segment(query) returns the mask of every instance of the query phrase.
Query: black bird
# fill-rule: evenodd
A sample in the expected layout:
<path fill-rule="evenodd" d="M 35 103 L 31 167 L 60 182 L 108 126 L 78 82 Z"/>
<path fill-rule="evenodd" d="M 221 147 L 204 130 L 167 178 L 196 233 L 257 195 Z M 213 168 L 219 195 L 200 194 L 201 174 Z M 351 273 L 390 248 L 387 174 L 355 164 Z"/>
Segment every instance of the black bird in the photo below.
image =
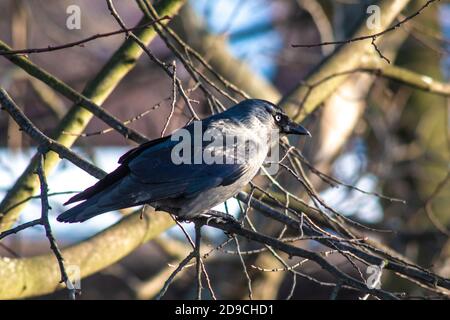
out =
<path fill-rule="evenodd" d="M 266 158 L 272 144 L 279 141 L 271 141 L 271 135 L 275 129 L 284 134 L 311 135 L 306 129 L 292 121 L 279 107 L 267 101 L 255 99 L 250 99 L 241 102 L 225 111 L 189 125 L 182 129 L 175 131 L 172 135 L 147 142 L 125 153 L 119 160 L 119 167 L 92 186 L 69 199 L 65 204 L 84 201 L 58 216 L 57 220 L 63 222 L 81 222 L 103 213 L 144 204 L 148 204 L 159 210 L 167 211 L 182 219 L 192 219 L 201 215 L 208 215 L 208 210 L 235 195 L 255 176 Z M 187 141 L 179 141 L 183 134 L 188 137 L 189 147 L 183 149 L 182 143 Z"/>

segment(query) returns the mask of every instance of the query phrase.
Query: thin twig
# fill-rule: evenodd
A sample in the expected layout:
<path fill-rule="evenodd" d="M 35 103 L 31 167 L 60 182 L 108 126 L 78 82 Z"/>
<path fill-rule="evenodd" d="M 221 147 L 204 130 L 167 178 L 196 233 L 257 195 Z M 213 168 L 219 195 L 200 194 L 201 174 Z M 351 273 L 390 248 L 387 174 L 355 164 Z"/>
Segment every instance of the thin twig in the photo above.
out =
<path fill-rule="evenodd" d="M 177 79 L 176 70 L 176 61 L 173 61 L 172 65 L 173 71 L 173 80 L 172 78 L 173 85 L 172 98 L 171 109 L 168 116 L 162 131 L 161 133 L 161 137 L 163 137 L 165 135 L 165 131 L 166 131 L 170 123 L 170 121 L 175 111 L 175 107 L 177 99 L 176 93 L 177 91 L 176 83 Z"/>
<path fill-rule="evenodd" d="M 113 4 L 112 0 L 106 0 L 108 8 L 111 14 L 116 20 L 124 32 L 125 32 L 127 38 L 129 36 L 129 32 L 130 32 L 125 25 L 123 21 L 118 14 Z M 154 22 L 156 22 L 155 20 Z"/>
<path fill-rule="evenodd" d="M 164 295 L 176 276 L 188 263 L 195 255 L 195 251 L 192 251 L 186 258 L 182 260 L 178 266 L 169 277 L 165 282 L 163 287 L 155 298 L 155 300 L 160 300 Z"/>
<path fill-rule="evenodd" d="M 442 233 L 448 237 L 450 237 L 450 232 L 437 218 L 434 213 L 432 209 L 432 202 L 435 197 L 441 192 L 448 183 L 450 180 L 450 171 L 449 171 L 446 176 L 443 180 L 439 182 L 435 189 L 431 194 L 426 201 L 424 205 L 425 213 L 426 211 L 427 216 L 431 222 L 436 228 L 438 230 Z"/>
<path fill-rule="evenodd" d="M 236 248 L 243 270 L 247 280 L 248 294 L 250 300 L 253 300 L 252 281 L 249 274 L 243 257 L 241 253 L 240 255 L 240 247 L 239 242 L 236 236 L 234 236 L 234 239 L 236 244 Z"/>
<path fill-rule="evenodd" d="M 40 159 L 36 173 L 39 177 L 41 193 L 41 205 L 42 209 L 41 214 L 41 222 L 45 229 L 45 232 L 50 244 L 50 247 L 54 254 L 57 260 L 61 275 L 61 283 L 65 284 L 69 292 L 69 298 L 75 301 L 77 291 L 67 274 L 64 263 L 64 259 L 59 249 L 52 231 L 48 217 L 50 208 L 48 200 L 48 186 L 45 174 L 44 167 L 44 154 L 39 154 Z"/>
<path fill-rule="evenodd" d="M 363 292 L 370 293 L 384 299 L 399 299 L 394 295 L 384 290 L 370 289 L 363 283 L 349 276 L 329 263 L 319 255 L 301 248 L 292 246 L 284 243 L 274 238 L 242 228 L 238 223 L 218 223 L 214 221 L 209 221 L 209 225 L 223 230 L 229 233 L 239 235 L 251 240 L 259 242 L 282 251 L 286 253 L 290 256 L 297 256 L 305 258 L 315 262 L 323 269 L 327 271 L 331 274 L 345 282 L 346 284 L 355 288 Z M 206 225 L 207 220 L 202 218 Z"/>
<path fill-rule="evenodd" d="M 172 18 L 168 16 L 164 16 L 155 21 L 152 21 L 142 25 L 127 29 L 122 29 L 111 32 L 105 33 L 100 33 L 81 40 L 76 41 L 56 46 L 50 46 L 39 48 L 32 48 L 13 50 L 0 50 L 0 56 L 4 55 L 5 56 L 12 55 L 27 54 L 48 52 L 60 50 L 65 49 L 76 46 L 81 46 L 85 43 L 92 41 L 99 38 L 107 37 L 123 33 L 127 33 L 133 31 L 137 31 L 146 28 L 150 27 L 159 21 L 168 20 Z"/>
<path fill-rule="evenodd" d="M 391 62 L 383 55 L 375 44 L 375 40 L 379 37 L 385 34 L 395 30 L 405 23 L 419 15 L 424 10 L 430 5 L 434 2 L 438 2 L 441 0 L 428 0 L 421 8 L 414 13 L 402 19 L 392 26 L 380 32 L 370 35 L 360 36 L 353 38 L 345 40 L 337 41 L 332 41 L 310 44 L 296 44 L 290 45 L 294 48 L 310 48 L 329 45 L 336 45 L 352 43 L 353 42 L 366 40 L 371 39 L 371 43 L 374 48 L 381 58 L 385 60 L 389 63 Z"/>
<path fill-rule="evenodd" d="M 101 130 L 93 132 L 85 133 L 81 133 L 81 134 L 64 131 L 63 130 L 63 134 L 68 135 L 80 137 L 88 137 L 92 136 L 105 134 L 114 131 L 114 129 L 110 127 L 103 130 Z M 162 102 L 163 101 L 160 101 L 149 109 L 123 122 L 123 125 L 127 125 L 134 122 L 139 120 L 151 112 L 157 109 L 161 106 Z M 167 100 L 169 99 L 165 99 L 163 100 Z"/>
<path fill-rule="evenodd" d="M 31 227 L 43 224 L 40 222 L 42 222 L 41 218 L 40 218 L 33 220 L 19 225 L 15 227 L 0 233 L 0 240 L 10 235 Z"/>
<path fill-rule="evenodd" d="M 140 46 L 142 50 L 146 53 L 150 60 L 157 64 L 162 70 L 166 72 L 168 76 L 172 79 L 174 76 L 168 65 L 155 56 L 147 47 L 134 33 L 130 31 L 128 35 L 136 44 Z M 185 102 L 193 117 L 195 117 L 197 121 L 200 119 L 191 104 L 191 99 L 187 96 L 186 92 L 183 87 L 180 80 L 175 76 L 176 81 L 176 86 L 180 94 Z M 109 4 L 108 6 L 110 9 L 111 14 L 117 19 L 115 20 L 121 21 L 121 20 L 116 11 L 111 1 L 107 0 Z M 154 19 L 155 22 L 158 19 Z M 118 23 L 123 26 L 123 24 Z M 111 11 L 112 7 L 113 11 Z"/>
<path fill-rule="evenodd" d="M 202 298 L 202 276 L 201 259 L 200 254 L 201 234 L 201 230 L 202 224 L 196 222 L 195 225 L 195 237 L 196 235 L 195 242 L 194 255 L 196 259 L 196 264 L 197 286 L 197 300 L 201 300 Z"/>
<path fill-rule="evenodd" d="M 107 173 L 83 159 L 66 147 L 45 135 L 30 121 L 9 96 L 7 92 L 2 88 L 0 88 L 0 103 L 3 107 L 17 123 L 22 131 L 26 132 L 30 137 L 40 144 L 41 149 L 47 148 L 57 153 L 60 157 L 68 160 L 86 172 L 99 179 L 103 178 Z"/>

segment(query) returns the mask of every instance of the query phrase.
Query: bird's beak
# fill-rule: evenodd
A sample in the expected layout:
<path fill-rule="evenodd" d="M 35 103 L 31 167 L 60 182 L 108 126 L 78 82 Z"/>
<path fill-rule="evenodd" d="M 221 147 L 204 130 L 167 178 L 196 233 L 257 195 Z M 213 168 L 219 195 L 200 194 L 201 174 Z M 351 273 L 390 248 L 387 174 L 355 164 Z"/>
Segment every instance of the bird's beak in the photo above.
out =
<path fill-rule="evenodd" d="M 289 120 L 283 127 L 283 132 L 287 134 L 306 135 L 311 136 L 310 132 L 307 129 L 291 120 Z"/>

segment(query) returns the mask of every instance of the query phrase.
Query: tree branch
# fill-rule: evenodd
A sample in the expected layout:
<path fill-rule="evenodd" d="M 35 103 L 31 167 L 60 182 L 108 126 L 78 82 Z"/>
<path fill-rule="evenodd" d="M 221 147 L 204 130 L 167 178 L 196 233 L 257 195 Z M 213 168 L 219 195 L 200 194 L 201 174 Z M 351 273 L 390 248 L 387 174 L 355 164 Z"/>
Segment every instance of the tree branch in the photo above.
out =
<path fill-rule="evenodd" d="M 384 299 L 399 299 L 394 295 L 382 290 L 370 289 L 363 283 L 349 276 L 332 265 L 317 253 L 311 252 L 298 247 L 294 247 L 274 238 L 243 228 L 239 224 L 223 223 L 217 223 L 212 220 L 207 224 L 232 234 L 236 234 L 246 238 L 269 246 L 275 249 L 281 250 L 291 256 L 298 256 L 313 261 L 319 265 L 320 267 L 345 283 L 360 290 L 374 295 Z M 207 221 L 205 218 L 204 222 L 206 225 Z"/>
<path fill-rule="evenodd" d="M 398 66 L 392 65 L 386 66 L 381 68 L 379 63 L 375 59 L 371 59 L 362 64 L 360 71 L 367 72 L 392 80 L 396 81 L 405 85 L 435 94 L 441 95 L 446 97 L 450 96 L 450 83 L 443 83 L 432 78 Z"/>
<path fill-rule="evenodd" d="M 96 104 L 102 104 L 127 73 L 134 67 L 137 60 L 142 53 L 141 48 L 132 40 L 128 38 L 124 43 L 114 54 L 97 75 L 86 87 L 82 94 Z M 8 229 L 16 220 L 26 203 L 16 207 L 5 214 L 5 210 L 31 196 L 35 193 L 38 187 L 38 181 L 33 173 L 36 169 L 37 163 L 35 157 L 0 204 L 0 231 Z M 53 139 L 66 147 L 70 147 L 76 140 L 78 136 L 72 135 L 65 135 L 64 132 L 81 133 L 85 128 L 93 114 L 85 109 L 81 105 L 75 104 L 66 115 L 56 130 Z M 174 15 L 185 2 L 185 0 L 166 0 L 158 2 L 157 8 L 159 15 L 163 16 L 170 15 Z M 26 59 L 22 57 L 12 56 L 9 59 L 21 67 L 32 75 L 37 77 L 46 75 L 41 69 L 30 69 Z M 44 171 L 48 175 L 59 161 L 59 157 L 56 153 L 50 152 L 46 156 L 46 160 Z M 152 28 L 136 31 L 136 35 L 144 43 L 148 44 L 153 40 L 156 34 Z M 58 87 L 63 90 L 59 83 L 53 84 L 54 78 L 42 78 L 47 84 Z M 140 25 L 149 22 L 145 17 L 137 24 Z"/>
<path fill-rule="evenodd" d="M 378 51 L 378 49 L 373 43 L 377 38 L 388 33 L 393 31 L 399 28 L 403 24 L 411 20 L 417 16 L 430 5 L 435 2 L 439 2 L 441 0 L 428 0 L 421 8 L 411 15 L 406 17 L 402 19 L 392 26 L 381 31 L 367 35 L 360 36 L 356 36 L 347 40 L 335 41 L 324 42 L 312 44 L 293 44 L 292 47 L 297 48 L 309 48 L 322 46 L 346 44 L 358 41 L 368 40 L 372 40 L 372 45 L 374 45 L 375 49 Z M 379 51 L 379 55 L 382 56 L 382 55 Z"/>
<path fill-rule="evenodd" d="M 328 78 L 334 74 L 339 74 L 346 71 L 359 68 L 364 59 L 374 54 L 370 51 L 372 46 L 364 41 L 356 41 L 340 47 L 331 55 L 324 59 L 321 64 L 311 71 L 304 81 L 303 81 L 288 94 L 283 97 L 280 104 L 293 119 L 300 123 L 307 115 L 311 113 L 343 83 L 347 78 L 347 76 L 337 77 L 323 83 L 323 79 Z M 358 38 L 370 34 L 376 34 L 386 29 L 396 18 L 410 0 L 383 0 L 379 2 L 380 13 L 383 18 L 378 26 L 369 30 L 364 17 L 352 38 Z M 311 88 L 311 84 L 321 83 L 320 84 Z"/>
<path fill-rule="evenodd" d="M 104 109 L 99 106 L 84 95 L 79 93 L 63 82 L 37 66 L 25 57 L 11 56 L 5 57 L 20 67 L 25 71 L 31 75 L 42 81 L 53 89 L 61 94 L 76 104 L 81 106 L 89 111 L 125 137 L 130 139 L 138 143 L 142 143 L 148 141 L 147 138 L 136 131 L 125 126 L 121 121 Z M 0 41 L 0 48 L 8 49 L 10 48 Z"/>
<path fill-rule="evenodd" d="M 114 225 L 91 238 L 78 244 L 66 248 L 62 250 L 66 265 L 74 265 L 79 267 L 81 279 L 91 275 L 115 263 L 130 253 L 142 244 L 156 237 L 173 225 L 173 221 L 167 213 L 146 210 L 141 220 L 140 211 L 124 218 Z M 0 257 L 0 299 L 16 299 L 44 295 L 63 287 L 58 285 L 60 278 L 58 263 L 51 254 L 47 254 L 28 258 L 14 259 Z M 114 243 L 114 250 L 111 250 L 111 243 Z"/>
<path fill-rule="evenodd" d="M 165 16 L 155 21 L 148 22 L 142 25 L 139 25 L 133 28 L 126 28 L 106 33 L 102 33 L 91 36 L 87 38 L 57 46 L 53 46 L 49 45 L 45 47 L 39 48 L 32 48 L 12 50 L 13 49 L 2 48 L 0 51 L 0 56 L 18 55 L 49 52 L 66 49 L 72 47 L 77 46 L 81 46 L 86 43 L 97 39 L 119 34 L 123 33 L 127 33 L 131 31 L 137 31 L 151 26 L 155 23 L 164 20 L 170 20 L 170 16 Z"/>
<path fill-rule="evenodd" d="M 52 139 L 51 139 L 41 132 L 25 115 L 18 107 L 3 88 L 0 87 L 0 103 L 5 110 L 6 110 L 19 126 L 21 130 L 28 134 L 32 139 L 39 143 L 41 151 L 46 151 L 51 150 L 57 153 L 61 159 L 66 159 L 98 179 L 103 178 L 107 173 L 83 159 L 63 145 Z"/>

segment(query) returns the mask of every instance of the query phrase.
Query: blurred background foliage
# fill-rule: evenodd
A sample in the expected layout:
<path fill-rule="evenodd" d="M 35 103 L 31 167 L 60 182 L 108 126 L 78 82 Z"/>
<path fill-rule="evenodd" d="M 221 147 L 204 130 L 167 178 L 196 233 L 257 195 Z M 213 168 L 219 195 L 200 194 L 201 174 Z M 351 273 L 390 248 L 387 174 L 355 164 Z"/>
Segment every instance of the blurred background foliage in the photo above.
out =
<path fill-rule="evenodd" d="M 449 98 L 421 90 L 371 74 L 354 73 L 305 121 L 314 138 L 300 145 L 308 159 L 319 169 L 360 188 L 406 200 L 406 204 L 388 201 L 344 188 L 333 188 L 314 176 L 309 177 L 330 205 L 355 219 L 375 228 L 392 229 L 397 233 L 371 235 L 409 258 L 445 277 L 450 277 L 450 243 L 448 239 L 450 220 L 450 185 L 448 178 L 450 165 Z M 289 92 L 327 56 L 333 53 L 334 46 L 292 49 L 291 44 L 340 40 L 349 37 L 361 20 L 367 18 L 366 8 L 372 1 L 356 0 L 190 0 L 170 23 L 176 32 L 211 63 L 216 70 L 252 96 L 276 102 Z M 14 48 L 31 48 L 70 42 L 96 34 L 119 29 L 103 1 L 75 0 L 1 0 L 0 5 L 0 39 Z M 166 263 L 175 264 L 190 251 L 178 230 L 173 230 L 146 244 L 119 262 L 83 280 L 83 299 L 146 299 L 154 297 L 172 269 Z M 449 77 L 450 3 L 441 1 L 426 10 L 405 26 L 385 36 L 380 48 L 393 64 L 446 83 Z M 102 106 L 120 119 L 130 119 L 141 113 L 153 110 L 129 126 L 151 138 L 159 137 L 170 109 L 171 80 L 147 58 L 142 58 Z M 0 62 L 0 85 L 8 90 L 32 121 L 50 135 L 70 106 L 69 102 L 4 58 Z M 29 55 L 32 61 L 80 91 L 125 39 L 121 33 L 65 50 Z M 3 111 L 0 115 L 0 199 L 4 196 L 27 165 L 35 145 Z M 214 288 L 221 298 L 246 299 L 247 286 L 238 257 L 221 252 L 207 262 Z M 105 170 L 114 169 L 117 157 L 132 145 L 113 130 L 104 134 L 80 137 L 75 148 Z M 256 298 L 281 299 L 289 294 L 291 280 L 286 272 L 263 272 L 250 268 Z M 29 230 L 2 241 L 1 257 L 27 256 L 47 252 L 47 242 L 39 236 L 40 230 Z M 118 220 L 123 213 L 112 213 L 81 226 L 61 226 L 52 221 L 58 241 L 64 245 L 87 238 Z M 95 180 L 62 161 L 49 180 L 51 191 L 81 190 Z M 188 270 L 179 277 L 165 298 L 189 298 L 194 296 L 193 270 Z M 329 298 L 330 290 L 305 280 L 299 280 L 293 297 L 297 299 Z M 128 27 L 135 25 L 143 15 L 134 1 L 115 1 L 116 8 Z M 81 30 L 66 30 L 66 7 L 76 3 L 81 9 Z M 176 58 L 159 37 L 150 44 L 151 52 L 168 63 Z M 180 101 L 167 133 L 184 125 L 190 116 Z M 274 262 L 265 254 L 246 257 L 248 265 L 270 266 Z M 39 214 L 39 200 L 24 209 L 20 221 L 27 221 Z M 195 108 L 202 117 L 211 112 L 203 95 L 194 93 L 193 98 L 199 101 Z M 325 281 L 329 276 L 316 266 L 308 265 L 302 271 Z M 404 290 L 405 284 L 387 275 L 382 287 Z M 105 129 L 105 124 L 94 117 L 84 132 L 90 133 Z M 68 195 L 51 197 L 54 215 L 59 212 Z M 194 85 L 185 69 L 178 63 L 178 75 L 187 88 Z M 410 14 L 423 5 L 424 1 L 411 1 L 402 14 Z M 207 241 L 212 246 L 223 239 L 221 233 L 210 231 Z M 66 293 L 57 292 L 43 298 L 64 298 Z M 345 258 L 331 257 L 336 263 L 345 268 Z M 343 290 L 341 298 L 356 298 L 354 293 Z M 303 246 L 318 250 L 317 244 L 304 242 Z M 293 178 L 283 177 L 286 184 Z M 277 227 L 263 226 L 268 231 Z"/>

